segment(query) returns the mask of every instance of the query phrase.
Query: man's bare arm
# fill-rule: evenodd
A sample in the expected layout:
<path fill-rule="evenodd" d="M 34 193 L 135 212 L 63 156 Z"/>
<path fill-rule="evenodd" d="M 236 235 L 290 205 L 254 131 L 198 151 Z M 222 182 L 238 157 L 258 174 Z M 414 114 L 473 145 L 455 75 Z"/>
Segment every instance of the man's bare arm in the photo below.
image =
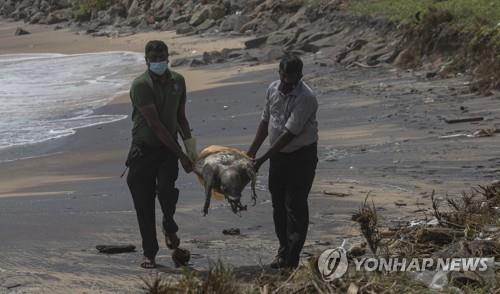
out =
<path fill-rule="evenodd" d="M 281 150 L 286 146 L 294 139 L 295 135 L 290 132 L 290 131 L 287 130 L 281 134 L 275 142 L 265 154 L 255 160 L 255 169 L 258 170 L 263 163 L 272 156 Z"/>
<path fill-rule="evenodd" d="M 256 155 L 261 146 L 268 135 L 268 126 L 269 122 L 267 121 L 262 120 L 259 125 L 257 132 L 249 150 L 247 153 L 250 157 L 255 158 Z"/>

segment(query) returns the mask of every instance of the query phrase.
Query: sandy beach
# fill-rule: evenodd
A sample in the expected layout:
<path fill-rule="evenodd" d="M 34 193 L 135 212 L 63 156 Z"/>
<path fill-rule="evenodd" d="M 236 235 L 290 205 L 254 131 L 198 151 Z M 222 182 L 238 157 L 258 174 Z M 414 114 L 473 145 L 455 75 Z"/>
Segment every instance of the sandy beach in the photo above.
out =
<path fill-rule="evenodd" d="M 303 254 L 307 256 L 327 248 L 338 247 L 346 237 L 352 242 L 361 241 L 359 230 L 351 217 L 369 192 L 386 222 L 400 222 L 417 217 L 416 210 L 430 207 L 429 195 L 434 189 L 438 195 L 455 194 L 474 185 L 487 183 L 497 178 L 500 155 L 498 149 L 499 137 L 469 138 L 465 137 L 445 138 L 441 136 L 495 127 L 499 118 L 498 95 L 486 97 L 466 93 L 466 79 L 426 80 L 421 73 L 389 67 L 343 69 L 335 65 L 319 66 L 316 61 L 322 58 L 321 54 L 305 55 L 305 80 L 317 91 L 320 107 L 318 118 L 320 131 L 319 154 L 320 161 L 310 200 L 311 225 Z M 162 243 L 158 258 L 159 269 L 149 271 L 139 268 L 141 258 L 140 237 L 131 198 L 124 179 L 120 178 L 130 141 L 131 120 L 127 118 L 113 123 L 80 129 L 74 135 L 0 152 L 0 159 L 15 156 L 20 160 L 0 162 L 0 293 L 69 293 L 123 293 L 141 293 L 141 278 L 159 272 L 166 275 L 177 272 L 170 258 L 170 252 Z M 202 217 L 203 191 L 194 175 L 181 172 L 177 185 L 181 192 L 176 215 L 182 246 L 192 252 L 191 267 L 205 271 L 210 260 L 221 259 L 241 272 L 258 270 L 274 257 L 277 247 L 272 220 L 270 196 L 267 190 L 267 164 L 260 170 L 258 186 L 259 202 L 240 217 L 233 214 L 224 202 L 213 202 L 208 216 Z M 267 85 L 277 78 L 276 64 L 255 65 L 229 63 L 195 68 L 174 68 L 185 76 L 188 88 L 188 116 L 200 148 L 214 144 L 230 146 L 247 150 L 259 121 Z M 205 51 L 243 47 L 244 37 L 225 38 L 211 37 L 180 37 L 171 32 L 150 32 L 119 38 L 92 37 L 46 26 L 26 26 L 33 34 L 22 36 L 13 36 L 18 23 L 2 21 L 0 25 L 0 54 L 21 53 L 54 53 L 71 54 L 110 51 L 142 52 L 147 40 L 161 39 L 167 42 L 175 58 L 200 54 Z M 95 113 L 130 115 L 131 108 L 128 95 L 121 95 Z M 100 255 L 94 247 L 100 244 L 130 244 L 138 246 L 137 252 L 113 255 Z M 461 117 L 461 106 L 468 108 L 467 116 L 485 116 L 487 120 L 475 123 L 446 124 L 442 117 Z M 234 227 L 240 228 L 241 236 L 224 236 L 221 230 Z M 250 202 L 250 191 L 246 191 L 243 202 Z M 157 206 L 158 232 L 161 214 Z M 395 206 L 396 201 L 404 202 L 405 206 Z"/>

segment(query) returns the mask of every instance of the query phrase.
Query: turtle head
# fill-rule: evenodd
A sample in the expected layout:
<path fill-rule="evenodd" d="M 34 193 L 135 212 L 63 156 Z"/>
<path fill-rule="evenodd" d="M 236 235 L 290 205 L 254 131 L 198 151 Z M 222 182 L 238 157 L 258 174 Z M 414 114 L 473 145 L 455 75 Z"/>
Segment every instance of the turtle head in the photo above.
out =
<path fill-rule="evenodd" d="M 236 167 L 232 167 L 223 171 L 220 176 L 220 188 L 225 197 L 228 201 L 231 206 L 233 212 L 237 213 L 242 210 L 246 210 L 246 206 L 243 206 L 241 203 L 242 192 L 246 185 L 249 183 L 250 179 L 244 169 Z"/>

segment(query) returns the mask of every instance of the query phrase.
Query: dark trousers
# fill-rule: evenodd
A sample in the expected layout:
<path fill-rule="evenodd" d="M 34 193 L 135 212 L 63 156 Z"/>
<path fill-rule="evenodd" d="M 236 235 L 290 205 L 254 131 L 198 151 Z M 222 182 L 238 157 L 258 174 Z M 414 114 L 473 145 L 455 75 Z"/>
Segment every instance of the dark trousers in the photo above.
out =
<path fill-rule="evenodd" d="M 273 216 L 275 227 L 275 231 L 279 240 L 279 248 L 278 255 L 284 258 L 287 265 L 295 267 L 298 266 L 300 253 L 303 247 L 306 238 L 309 222 L 308 202 L 307 199 L 315 176 L 315 172 L 318 160 L 317 155 L 317 144 L 315 143 L 291 153 L 279 153 L 271 157 L 270 161 L 269 182 L 269 188 L 272 198 L 273 212 Z"/>
<path fill-rule="evenodd" d="M 154 258 L 159 249 L 156 233 L 155 204 L 155 199 L 157 195 L 163 215 L 163 228 L 166 233 L 174 233 L 178 231 L 178 227 L 174 220 L 174 215 L 179 194 L 179 190 L 175 188 L 175 182 L 178 177 L 178 158 L 168 150 L 161 148 L 162 149 L 149 150 L 145 151 L 140 157 L 133 160 L 129 166 L 130 169 L 127 178 L 127 183 L 132 196 L 140 230 L 144 255 L 149 258 Z"/>

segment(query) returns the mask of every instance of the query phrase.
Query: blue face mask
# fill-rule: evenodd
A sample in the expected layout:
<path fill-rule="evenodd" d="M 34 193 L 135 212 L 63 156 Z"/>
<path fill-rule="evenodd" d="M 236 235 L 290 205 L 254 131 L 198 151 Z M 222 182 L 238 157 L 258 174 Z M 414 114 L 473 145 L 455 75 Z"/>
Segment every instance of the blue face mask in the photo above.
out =
<path fill-rule="evenodd" d="M 165 61 L 161 62 L 150 63 L 149 68 L 149 70 L 155 74 L 160 76 L 164 74 L 167 71 L 168 67 L 168 63 Z"/>

